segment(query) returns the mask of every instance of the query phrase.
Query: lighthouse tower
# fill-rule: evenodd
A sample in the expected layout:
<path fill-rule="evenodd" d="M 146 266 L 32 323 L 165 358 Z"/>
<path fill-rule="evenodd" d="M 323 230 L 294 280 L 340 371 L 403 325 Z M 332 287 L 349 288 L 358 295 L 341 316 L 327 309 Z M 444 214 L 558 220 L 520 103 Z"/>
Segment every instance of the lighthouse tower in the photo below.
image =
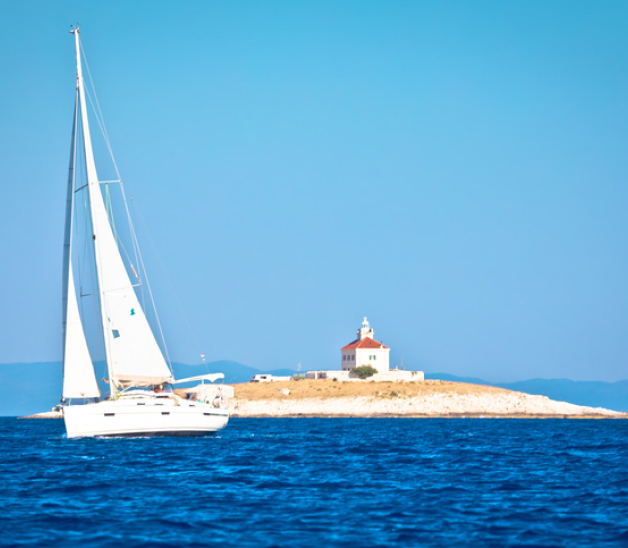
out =
<path fill-rule="evenodd" d="M 374 330 L 371 328 L 366 316 L 365 316 L 361 325 L 361 329 L 358 329 L 357 334 L 358 340 L 362 340 L 368 337 L 374 340 Z"/>

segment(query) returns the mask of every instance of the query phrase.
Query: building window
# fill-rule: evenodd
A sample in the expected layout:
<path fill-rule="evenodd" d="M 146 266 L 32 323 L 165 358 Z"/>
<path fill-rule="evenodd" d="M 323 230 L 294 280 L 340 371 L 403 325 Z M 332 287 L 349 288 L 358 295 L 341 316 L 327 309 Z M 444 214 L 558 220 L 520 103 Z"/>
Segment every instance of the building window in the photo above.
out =
<path fill-rule="evenodd" d="M 376 360 L 376 355 L 374 355 L 373 358 L 373 360 Z"/>
<path fill-rule="evenodd" d="M 346 361 L 346 355 L 343 355 L 343 361 Z"/>
<path fill-rule="evenodd" d="M 355 361 L 355 355 L 353 355 L 352 358 L 353 361 Z"/>

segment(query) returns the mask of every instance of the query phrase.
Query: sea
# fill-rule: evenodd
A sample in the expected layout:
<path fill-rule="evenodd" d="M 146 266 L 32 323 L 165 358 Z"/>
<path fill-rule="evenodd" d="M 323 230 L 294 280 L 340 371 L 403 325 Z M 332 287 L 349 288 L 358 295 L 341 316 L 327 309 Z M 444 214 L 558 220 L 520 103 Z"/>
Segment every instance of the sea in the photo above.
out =
<path fill-rule="evenodd" d="M 406 419 L 232 418 L 226 430 L 207 438 L 66 439 L 62 420 L 23 420 L 0 418 L 0 546 L 125 547 L 276 547 L 505 546 L 628 546 L 628 420 Z"/>

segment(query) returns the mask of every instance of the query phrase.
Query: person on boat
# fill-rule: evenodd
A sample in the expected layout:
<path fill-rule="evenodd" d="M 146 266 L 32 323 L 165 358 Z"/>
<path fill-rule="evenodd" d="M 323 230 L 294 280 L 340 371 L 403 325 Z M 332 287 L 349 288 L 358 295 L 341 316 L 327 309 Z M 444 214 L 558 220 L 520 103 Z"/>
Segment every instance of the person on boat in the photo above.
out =
<path fill-rule="evenodd" d="M 213 406 L 216 407 L 222 407 L 223 403 L 222 391 L 222 387 L 219 386 L 215 397 L 213 402 Z"/>

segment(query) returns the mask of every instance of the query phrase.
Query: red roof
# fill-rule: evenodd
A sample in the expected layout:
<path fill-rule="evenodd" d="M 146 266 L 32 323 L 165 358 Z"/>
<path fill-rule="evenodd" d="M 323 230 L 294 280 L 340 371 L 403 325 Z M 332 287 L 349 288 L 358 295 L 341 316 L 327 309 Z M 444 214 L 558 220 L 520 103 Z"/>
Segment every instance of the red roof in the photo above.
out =
<path fill-rule="evenodd" d="M 361 348 L 382 348 L 387 349 L 388 347 L 377 341 L 369 337 L 365 337 L 363 340 L 357 339 L 342 348 L 341 350 L 347 350 Z"/>

